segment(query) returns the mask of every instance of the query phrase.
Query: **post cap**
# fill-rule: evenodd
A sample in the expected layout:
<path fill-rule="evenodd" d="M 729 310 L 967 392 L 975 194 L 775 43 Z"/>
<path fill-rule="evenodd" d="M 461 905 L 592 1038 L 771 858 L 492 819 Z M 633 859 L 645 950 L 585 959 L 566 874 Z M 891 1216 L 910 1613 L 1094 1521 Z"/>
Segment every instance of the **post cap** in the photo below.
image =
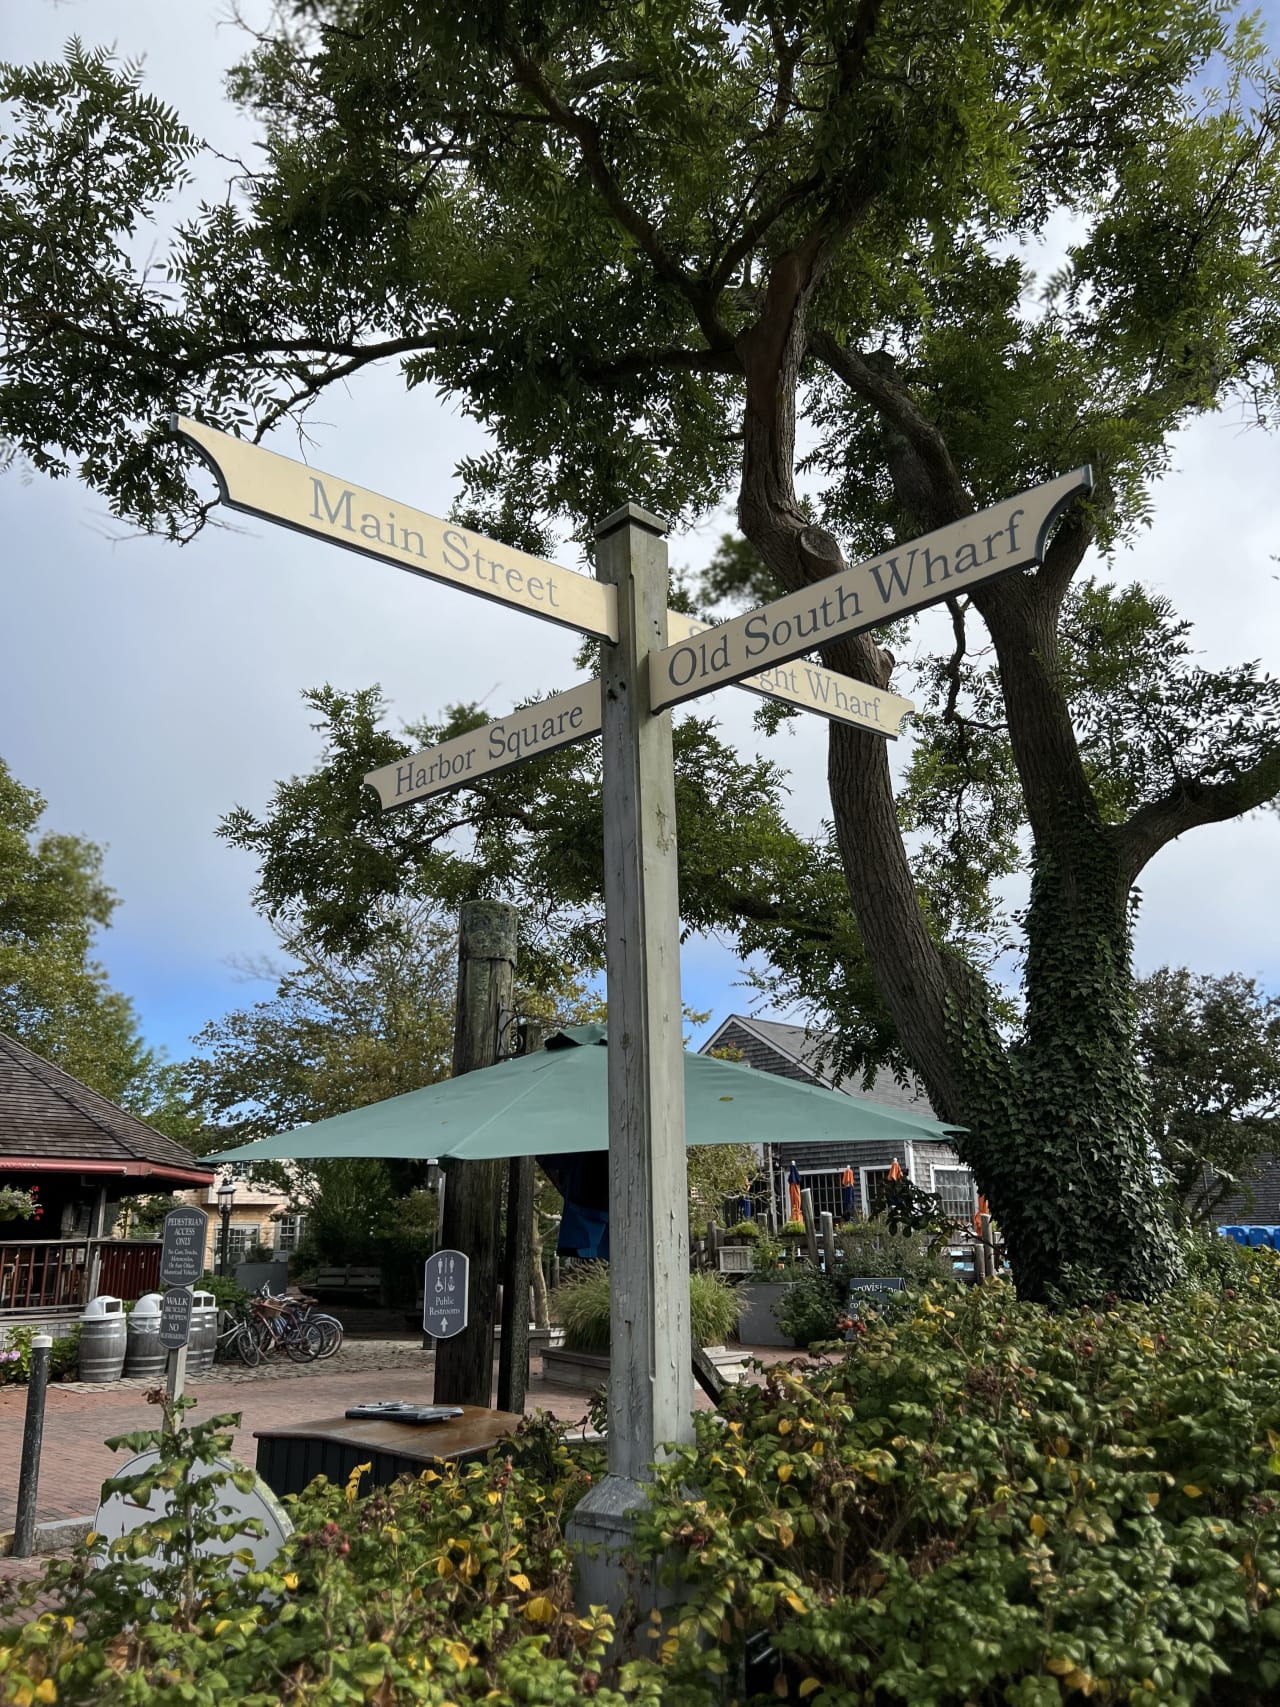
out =
<path fill-rule="evenodd" d="M 658 536 L 665 536 L 669 531 L 669 523 L 662 518 L 634 503 L 630 501 L 595 525 L 594 534 L 597 539 L 602 538 L 629 523 L 633 523 Z"/>
<path fill-rule="evenodd" d="M 33 1336 L 31 1343 L 33 1349 L 51 1349 L 53 1341 L 52 1338 L 48 1333 L 38 1333 Z"/>

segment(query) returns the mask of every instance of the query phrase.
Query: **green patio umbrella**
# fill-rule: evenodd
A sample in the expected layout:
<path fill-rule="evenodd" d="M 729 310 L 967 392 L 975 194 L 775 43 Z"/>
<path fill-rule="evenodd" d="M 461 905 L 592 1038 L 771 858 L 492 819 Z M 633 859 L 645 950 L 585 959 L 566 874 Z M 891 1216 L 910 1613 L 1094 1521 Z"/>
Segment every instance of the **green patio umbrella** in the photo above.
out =
<path fill-rule="evenodd" d="M 211 1156 L 218 1162 L 351 1157 L 493 1159 L 529 1154 L 552 1155 L 607 1150 L 607 1035 L 604 1027 L 567 1027 L 548 1038 L 544 1050 Z M 944 1139 L 957 1128 L 858 1096 L 804 1084 L 737 1063 L 685 1051 L 686 1140 L 692 1145 L 777 1142 L 846 1143 Z"/>

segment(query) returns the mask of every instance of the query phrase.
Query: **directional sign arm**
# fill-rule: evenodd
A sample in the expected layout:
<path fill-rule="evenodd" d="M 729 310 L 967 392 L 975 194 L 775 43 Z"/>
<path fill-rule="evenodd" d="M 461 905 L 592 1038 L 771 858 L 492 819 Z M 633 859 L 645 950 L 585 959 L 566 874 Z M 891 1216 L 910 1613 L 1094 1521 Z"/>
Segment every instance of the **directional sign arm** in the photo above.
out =
<path fill-rule="evenodd" d="M 214 473 L 226 505 L 467 592 L 518 608 L 557 624 L 613 642 L 618 634 L 615 590 L 591 578 L 491 540 L 416 509 L 190 419 L 173 416 L 170 430 L 193 445 Z"/>
<path fill-rule="evenodd" d="M 1075 497 L 1092 489 L 1092 471 L 1085 467 L 836 574 L 650 656 L 650 699 L 654 710 L 676 704 L 802 656 L 825 643 L 934 604 L 981 581 L 1041 562 L 1050 525 Z"/>

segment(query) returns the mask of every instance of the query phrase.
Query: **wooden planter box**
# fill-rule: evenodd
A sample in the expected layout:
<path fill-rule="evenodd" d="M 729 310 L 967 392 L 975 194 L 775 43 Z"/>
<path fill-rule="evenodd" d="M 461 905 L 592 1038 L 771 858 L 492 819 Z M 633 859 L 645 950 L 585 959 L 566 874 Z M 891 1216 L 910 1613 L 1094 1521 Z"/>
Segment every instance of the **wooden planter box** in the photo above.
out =
<path fill-rule="evenodd" d="M 738 1331 L 738 1343 L 748 1346 L 793 1346 L 795 1342 L 779 1328 L 774 1311 L 775 1306 L 781 1303 L 791 1283 L 756 1280 L 743 1282 L 738 1289 L 743 1305 Z"/>
<path fill-rule="evenodd" d="M 562 1347 L 549 1347 L 543 1351 L 543 1378 L 549 1384 L 578 1391 L 593 1392 L 607 1385 L 610 1373 L 610 1360 L 607 1354 L 593 1354 L 567 1350 Z M 746 1374 L 741 1352 L 722 1346 L 704 1347 L 707 1356 L 727 1381 L 736 1382 Z"/>

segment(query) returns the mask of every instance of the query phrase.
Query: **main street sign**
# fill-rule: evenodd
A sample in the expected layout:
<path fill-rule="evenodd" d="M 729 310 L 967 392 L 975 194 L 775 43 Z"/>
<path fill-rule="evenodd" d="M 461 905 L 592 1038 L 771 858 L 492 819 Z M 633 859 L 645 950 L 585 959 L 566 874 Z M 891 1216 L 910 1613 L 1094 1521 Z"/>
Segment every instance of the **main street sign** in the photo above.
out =
<path fill-rule="evenodd" d="M 655 712 L 770 668 L 775 669 L 827 642 L 869 628 L 963 592 L 976 583 L 1041 562 L 1049 526 L 1073 498 L 1092 489 L 1092 472 L 1087 466 L 862 563 L 650 655 L 650 705 Z"/>
<path fill-rule="evenodd" d="M 192 443 L 212 470 L 229 506 L 466 591 L 522 609 L 547 620 L 602 639 L 617 640 L 616 590 L 591 578 L 501 544 L 252 443 L 176 415 L 170 421 L 172 432 Z"/>

